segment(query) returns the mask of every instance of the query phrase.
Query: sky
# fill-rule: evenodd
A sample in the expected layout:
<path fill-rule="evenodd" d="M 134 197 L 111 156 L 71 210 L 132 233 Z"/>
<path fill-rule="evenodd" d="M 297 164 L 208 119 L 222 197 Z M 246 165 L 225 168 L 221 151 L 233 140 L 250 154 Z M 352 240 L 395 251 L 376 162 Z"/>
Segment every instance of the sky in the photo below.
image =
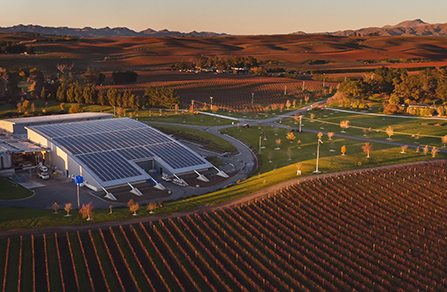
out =
<path fill-rule="evenodd" d="M 150 28 L 157 30 L 165 29 L 184 32 L 197 31 L 208 31 L 238 35 L 269 34 L 284 34 L 300 31 L 311 33 L 352 29 L 374 26 L 393 25 L 406 20 L 420 19 L 429 23 L 447 23 L 447 1 L 443 0 L 314 0 L 161 0 L 57 0 L 0 0 L 0 26 L 4 27 L 22 24 L 32 24 L 46 26 L 90 27 L 99 28 L 107 26 L 112 27 L 126 27 L 138 31 Z"/>

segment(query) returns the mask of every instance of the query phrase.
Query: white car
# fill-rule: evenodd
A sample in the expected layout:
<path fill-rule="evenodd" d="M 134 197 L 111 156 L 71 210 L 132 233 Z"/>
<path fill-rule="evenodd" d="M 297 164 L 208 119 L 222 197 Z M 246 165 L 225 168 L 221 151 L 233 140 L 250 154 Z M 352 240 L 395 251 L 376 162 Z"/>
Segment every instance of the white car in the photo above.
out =
<path fill-rule="evenodd" d="M 48 180 L 50 178 L 49 174 L 45 172 L 40 172 L 42 173 L 38 173 L 38 177 L 42 179 L 43 180 Z"/>

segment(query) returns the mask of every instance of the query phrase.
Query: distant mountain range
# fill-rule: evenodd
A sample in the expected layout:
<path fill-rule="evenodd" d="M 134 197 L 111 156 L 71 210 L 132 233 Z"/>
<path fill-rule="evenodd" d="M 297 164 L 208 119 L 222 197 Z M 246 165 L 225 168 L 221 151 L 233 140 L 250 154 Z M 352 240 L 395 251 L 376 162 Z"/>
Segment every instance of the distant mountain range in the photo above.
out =
<path fill-rule="evenodd" d="M 133 37 L 156 36 L 183 36 L 206 37 L 213 37 L 224 36 L 228 35 L 224 33 L 204 32 L 200 32 L 194 31 L 187 33 L 176 31 L 163 30 L 157 31 L 149 28 L 143 31 L 137 32 L 125 27 L 121 27 L 111 28 L 107 27 L 101 28 L 94 28 L 88 27 L 80 28 L 58 27 L 48 27 L 36 25 L 23 25 L 21 24 L 10 27 L 0 27 L 0 31 L 7 32 L 21 32 L 36 33 L 48 35 L 53 35 L 70 36 L 90 38 L 99 37 Z"/>
<path fill-rule="evenodd" d="M 23 25 L 22 24 L 9 27 L 0 27 L 0 32 L 19 32 L 38 33 L 48 35 L 70 36 L 90 38 L 99 37 L 134 37 L 157 36 L 175 36 L 180 37 L 184 36 L 205 37 L 212 37 L 229 36 L 225 33 L 205 32 L 200 32 L 194 31 L 186 33 L 177 31 L 170 31 L 166 29 L 157 31 L 149 28 L 145 30 L 138 32 L 125 27 L 118 27 L 112 28 L 108 27 L 100 28 L 94 28 L 88 27 L 80 28 L 58 27 L 48 27 L 36 25 Z M 441 24 L 430 24 L 419 19 L 402 22 L 396 25 L 386 25 L 382 27 L 370 27 L 353 30 L 344 30 L 332 32 L 318 33 L 308 33 L 301 31 L 295 32 L 291 34 L 305 35 L 323 34 L 337 36 L 447 36 L 447 23 Z"/>
<path fill-rule="evenodd" d="M 420 19 L 405 21 L 393 26 L 390 25 L 386 25 L 382 27 L 371 27 L 363 28 L 355 30 L 346 30 L 324 33 L 326 34 L 336 36 L 447 36 L 447 23 L 443 24 L 430 24 L 425 22 Z M 293 34 L 309 34 L 304 32 L 297 32 Z"/>

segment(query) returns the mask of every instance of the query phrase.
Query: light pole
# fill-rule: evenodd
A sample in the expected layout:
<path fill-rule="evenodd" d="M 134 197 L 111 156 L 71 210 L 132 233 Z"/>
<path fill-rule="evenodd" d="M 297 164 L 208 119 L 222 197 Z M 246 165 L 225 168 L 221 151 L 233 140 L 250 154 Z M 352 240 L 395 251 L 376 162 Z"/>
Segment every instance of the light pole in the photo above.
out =
<path fill-rule="evenodd" d="M 262 140 L 262 136 L 260 136 L 259 139 L 259 154 L 261 154 L 262 145 L 261 138 Z"/>
<path fill-rule="evenodd" d="M 213 98 L 211 95 L 210 99 L 211 107 L 212 109 L 213 103 Z"/>
<path fill-rule="evenodd" d="M 299 132 L 302 132 L 301 128 L 302 126 L 302 115 L 299 116 L 300 121 L 299 126 Z"/>
<path fill-rule="evenodd" d="M 251 105 L 252 104 L 254 103 L 254 93 L 252 93 Z"/>
<path fill-rule="evenodd" d="M 318 170 L 319 163 L 319 152 L 320 144 L 322 144 L 323 143 L 321 139 L 321 138 L 323 135 L 321 131 L 318 135 L 317 151 L 316 166 L 316 170 L 312 172 L 317 174 L 322 172 Z"/>

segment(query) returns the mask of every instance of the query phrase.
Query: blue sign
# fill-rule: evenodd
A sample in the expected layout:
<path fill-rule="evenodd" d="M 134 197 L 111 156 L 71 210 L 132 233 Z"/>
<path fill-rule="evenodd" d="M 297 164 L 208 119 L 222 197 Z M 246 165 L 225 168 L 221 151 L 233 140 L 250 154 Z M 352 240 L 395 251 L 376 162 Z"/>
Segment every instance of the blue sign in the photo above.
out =
<path fill-rule="evenodd" d="M 83 183 L 83 177 L 81 175 L 77 175 L 74 179 L 75 184 L 77 185 Z"/>

